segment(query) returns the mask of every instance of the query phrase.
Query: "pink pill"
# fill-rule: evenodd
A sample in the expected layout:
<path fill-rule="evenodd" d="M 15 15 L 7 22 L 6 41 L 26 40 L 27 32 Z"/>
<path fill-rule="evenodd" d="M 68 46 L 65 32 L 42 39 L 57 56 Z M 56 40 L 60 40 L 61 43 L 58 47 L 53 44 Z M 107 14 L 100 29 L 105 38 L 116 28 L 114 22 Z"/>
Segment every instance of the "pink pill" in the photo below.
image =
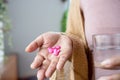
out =
<path fill-rule="evenodd" d="M 55 48 L 53 53 L 57 53 L 57 48 L 56 50 Z"/>
<path fill-rule="evenodd" d="M 48 51 L 49 53 L 53 53 L 54 49 L 52 48 L 48 48 Z"/>
<path fill-rule="evenodd" d="M 61 50 L 54 49 L 54 50 L 53 54 L 56 56 L 58 56 L 60 51 Z"/>
<path fill-rule="evenodd" d="M 58 48 L 57 53 L 60 53 L 60 49 L 59 50 Z"/>
<path fill-rule="evenodd" d="M 58 53 L 53 53 L 53 55 L 58 56 L 60 54 Z"/>
<path fill-rule="evenodd" d="M 57 49 L 60 49 L 62 47 L 60 46 L 56 46 Z"/>
<path fill-rule="evenodd" d="M 60 53 L 57 53 L 53 55 L 57 56 L 60 55 L 58 54 Z"/>

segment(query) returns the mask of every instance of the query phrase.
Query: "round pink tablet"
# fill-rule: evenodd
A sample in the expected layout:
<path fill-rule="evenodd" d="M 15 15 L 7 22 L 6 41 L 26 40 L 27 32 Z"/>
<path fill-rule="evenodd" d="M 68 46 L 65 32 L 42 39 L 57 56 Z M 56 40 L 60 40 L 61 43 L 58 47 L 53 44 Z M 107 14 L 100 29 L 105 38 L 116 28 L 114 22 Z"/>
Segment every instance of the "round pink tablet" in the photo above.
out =
<path fill-rule="evenodd" d="M 48 48 L 48 51 L 49 53 L 53 53 L 54 49 L 52 48 Z"/>

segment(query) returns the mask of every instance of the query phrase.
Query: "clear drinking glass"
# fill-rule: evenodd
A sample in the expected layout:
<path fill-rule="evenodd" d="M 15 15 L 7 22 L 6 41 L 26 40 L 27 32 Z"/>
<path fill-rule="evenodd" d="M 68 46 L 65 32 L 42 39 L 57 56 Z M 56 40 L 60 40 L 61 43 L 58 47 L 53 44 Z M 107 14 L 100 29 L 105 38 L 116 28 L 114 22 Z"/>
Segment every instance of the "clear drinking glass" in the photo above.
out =
<path fill-rule="evenodd" d="M 120 73 L 120 70 L 118 69 L 110 69 L 112 70 L 108 69 L 101 69 L 100 67 L 100 63 L 105 60 L 109 58 L 115 57 L 116 56 L 120 56 L 120 34 L 103 34 L 99 35 L 93 35 L 92 39 L 93 37 L 93 48 L 94 46 L 93 51 L 94 62 L 95 70 L 95 80 L 96 80 L 101 77 L 104 76 L 110 75 L 118 73 Z"/>

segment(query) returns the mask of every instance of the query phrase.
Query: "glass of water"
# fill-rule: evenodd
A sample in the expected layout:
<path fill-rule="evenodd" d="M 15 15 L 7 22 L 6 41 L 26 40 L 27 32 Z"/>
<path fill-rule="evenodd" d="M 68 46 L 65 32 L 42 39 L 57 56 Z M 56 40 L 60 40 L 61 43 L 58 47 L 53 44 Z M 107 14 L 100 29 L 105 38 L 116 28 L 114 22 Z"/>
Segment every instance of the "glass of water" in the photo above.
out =
<path fill-rule="evenodd" d="M 94 64 L 95 68 L 95 80 L 96 80 L 101 77 L 104 76 L 112 75 L 113 74 L 120 73 L 120 70 L 116 69 L 106 69 L 100 68 L 101 66 L 101 64 L 99 63 L 103 62 L 103 61 L 116 56 L 120 56 L 120 34 L 102 34 L 98 35 L 93 35 L 92 39 L 93 37 L 93 48 L 94 46 L 93 51 Z"/>

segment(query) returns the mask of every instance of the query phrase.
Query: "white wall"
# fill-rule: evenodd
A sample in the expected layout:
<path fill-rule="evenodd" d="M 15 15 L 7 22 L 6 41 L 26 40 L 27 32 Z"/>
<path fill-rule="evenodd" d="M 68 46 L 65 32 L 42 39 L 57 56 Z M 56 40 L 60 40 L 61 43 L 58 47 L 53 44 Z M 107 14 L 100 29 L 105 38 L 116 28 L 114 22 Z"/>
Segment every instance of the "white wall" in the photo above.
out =
<path fill-rule="evenodd" d="M 12 26 L 11 34 L 13 38 L 12 39 L 13 44 L 13 48 L 9 48 L 7 44 L 7 35 L 5 38 L 5 52 L 9 54 L 11 52 L 17 52 L 18 58 L 18 62 L 19 62 L 18 66 L 19 70 L 19 76 L 21 77 L 25 77 L 36 74 L 36 72 L 30 69 L 29 66 L 33 59 L 34 55 L 32 54 L 26 54 L 24 50 L 28 43 L 30 42 L 39 35 L 44 32 L 49 31 L 60 31 L 60 22 L 64 9 L 64 3 L 63 3 L 59 0 L 8 0 L 8 10 L 10 17 L 11 18 L 13 27 Z"/>

